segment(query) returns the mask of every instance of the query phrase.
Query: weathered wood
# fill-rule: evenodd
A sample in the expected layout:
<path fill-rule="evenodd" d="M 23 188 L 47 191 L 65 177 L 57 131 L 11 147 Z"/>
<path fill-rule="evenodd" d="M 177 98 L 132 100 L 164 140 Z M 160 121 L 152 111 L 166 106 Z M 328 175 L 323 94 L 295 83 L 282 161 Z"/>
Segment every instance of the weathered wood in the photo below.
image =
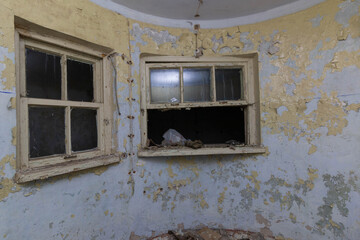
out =
<path fill-rule="evenodd" d="M 72 172 L 88 169 L 96 167 L 103 166 L 119 162 L 120 160 L 119 156 L 113 155 L 109 155 L 105 156 L 97 157 L 93 158 L 89 158 L 85 160 L 79 161 L 69 161 L 66 163 L 49 166 L 45 167 L 33 168 L 29 168 L 25 170 L 17 171 L 14 178 L 15 182 L 20 183 L 28 182 L 33 180 L 40 179 L 47 179 L 47 178 Z"/>
<path fill-rule="evenodd" d="M 185 147 L 168 147 L 153 149 L 141 149 L 138 153 L 138 157 L 156 157 L 177 156 L 190 156 L 213 155 L 220 155 L 243 154 L 254 154 L 265 153 L 266 149 L 263 147 L 253 146 L 255 147 L 244 146 L 246 147 L 229 146 L 231 147 L 206 147 L 198 149 L 194 149 Z"/>

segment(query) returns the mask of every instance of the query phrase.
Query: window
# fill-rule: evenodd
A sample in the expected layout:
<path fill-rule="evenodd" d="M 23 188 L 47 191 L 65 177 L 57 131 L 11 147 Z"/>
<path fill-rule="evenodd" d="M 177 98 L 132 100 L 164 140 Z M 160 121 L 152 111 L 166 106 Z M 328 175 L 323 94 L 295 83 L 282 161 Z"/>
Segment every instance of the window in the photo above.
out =
<path fill-rule="evenodd" d="M 203 57 L 199 59 L 188 57 L 147 56 L 141 59 L 142 78 L 141 85 L 141 149 L 138 154 L 141 157 L 166 156 L 201 155 L 255 153 L 262 153 L 266 150 L 261 146 L 260 131 L 260 117 L 257 54 L 238 57 L 225 57 L 209 58 Z M 183 136 L 182 144 L 164 144 L 164 134 L 170 129 L 175 130 Z M 196 142 L 201 144 L 199 149 L 193 149 L 190 143 Z"/>
<path fill-rule="evenodd" d="M 17 74 L 17 125 L 18 129 L 17 144 L 17 172 L 15 178 L 17 182 L 23 182 L 45 178 L 70 172 L 113 163 L 120 159 L 114 155 L 111 147 L 112 109 L 111 104 L 112 88 L 109 74 L 110 70 L 105 56 L 110 50 L 87 42 L 35 26 L 42 31 L 33 32 L 22 28 L 17 28 L 16 38 L 17 46 L 16 60 Z"/>

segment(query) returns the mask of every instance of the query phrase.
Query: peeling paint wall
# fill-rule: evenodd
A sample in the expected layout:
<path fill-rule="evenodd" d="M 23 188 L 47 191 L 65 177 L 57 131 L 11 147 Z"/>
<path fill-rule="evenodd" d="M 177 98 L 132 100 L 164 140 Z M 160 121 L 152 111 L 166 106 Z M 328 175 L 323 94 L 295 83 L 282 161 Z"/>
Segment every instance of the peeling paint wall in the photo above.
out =
<path fill-rule="evenodd" d="M 205 56 L 259 52 L 260 76 L 262 143 L 267 149 L 267 154 L 252 156 L 216 156 L 139 159 L 135 154 L 140 145 L 140 75 L 139 62 L 141 53 L 193 56 L 195 46 L 195 37 L 191 29 L 167 28 L 130 20 L 85 0 L 73 1 L 50 0 L 46 1 L 4 0 L 0 2 L 0 112 L 2 120 L 0 126 L 2 150 L 0 154 L 0 239 L 127 239 L 131 236 L 140 239 L 179 228 L 192 228 L 205 225 L 210 227 L 256 231 L 282 239 L 360 239 L 360 160 L 360 130 L 360 0 L 330 0 L 298 13 L 256 24 L 222 29 L 199 29 L 198 44 L 203 47 Z M 14 15 L 46 27 L 105 46 L 131 57 L 133 64 L 130 68 L 121 58 L 117 58 L 118 80 L 117 96 L 120 102 L 121 116 L 114 115 L 116 127 L 114 136 L 119 144 L 118 151 L 127 155 L 120 164 L 20 185 L 15 184 L 12 179 L 15 172 L 16 132 L 14 34 Z M 135 115 L 135 121 L 128 119 L 127 115 Z M 127 81 L 128 77 L 135 80 L 132 84 Z M 130 132 L 135 137 L 129 139 Z"/>

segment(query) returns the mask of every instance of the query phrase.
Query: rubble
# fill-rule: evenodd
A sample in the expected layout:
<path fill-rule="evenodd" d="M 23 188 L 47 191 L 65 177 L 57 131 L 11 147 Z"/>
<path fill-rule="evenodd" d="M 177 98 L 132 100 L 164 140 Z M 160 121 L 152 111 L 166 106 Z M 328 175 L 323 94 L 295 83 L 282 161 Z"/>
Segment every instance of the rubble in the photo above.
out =
<path fill-rule="evenodd" d="M 259 232 L 254 232 L 239 230 L 217 229 L 213 229 L 206 227 L 199 229 L 190 229 L 186 230 L 182 229 L 181 231 L 170 230 L 167 234 L 163 234 L 155 237 L 148 238 L 148 240 L 275 240 L 275 237 L 271 236 L 265 236 Z"/>

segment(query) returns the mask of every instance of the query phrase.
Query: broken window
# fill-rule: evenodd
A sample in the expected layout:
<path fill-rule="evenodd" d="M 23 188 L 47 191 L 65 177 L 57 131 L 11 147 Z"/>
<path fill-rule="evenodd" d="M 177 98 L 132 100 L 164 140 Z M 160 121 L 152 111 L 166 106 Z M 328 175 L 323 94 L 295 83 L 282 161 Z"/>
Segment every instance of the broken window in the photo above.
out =
<path fill-rule="evenodd" d="M 118 161 L 118 158 L 111 154 L 111 126 L 112 110 L 110 98 L 111 94 L 111 82 L 108 76 L 109 70 L 105 66 L 106 60 L 102 51 L 79 44 L 80 40 L 76 40 L 76 43 L 56 37 L 48 37 L 34 32 L 24 31 L 20 27 L 17 31 L 18 46 L 17 52 L 18 101 L 19 112 L 18 131 L 18 169 L 16 178 L 19 183 L 39 178 L 44 178 L 69 172 L 107 164 Z"/>
<path fill-rule="evenodd" d="M 204 58 L 196 59 L 184 57 L 146 57 L 142 59 L 142 95 L 141 108 L 142 148 L 138 156 L 156 156 L 221 154 L 242 153 L 255 153 L 265 151 L 260 145 L 260 127 L 257 61 L 257 55 L 249 55 L 244 57 Z M 173 134 L 177 135 L 172 140 L 167 139 Z"/>

